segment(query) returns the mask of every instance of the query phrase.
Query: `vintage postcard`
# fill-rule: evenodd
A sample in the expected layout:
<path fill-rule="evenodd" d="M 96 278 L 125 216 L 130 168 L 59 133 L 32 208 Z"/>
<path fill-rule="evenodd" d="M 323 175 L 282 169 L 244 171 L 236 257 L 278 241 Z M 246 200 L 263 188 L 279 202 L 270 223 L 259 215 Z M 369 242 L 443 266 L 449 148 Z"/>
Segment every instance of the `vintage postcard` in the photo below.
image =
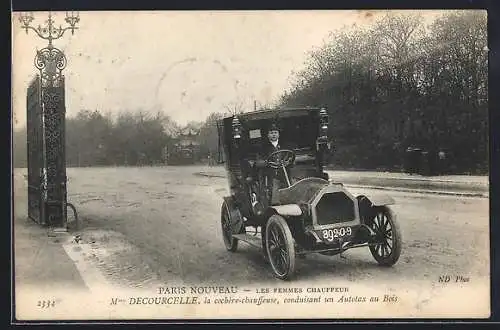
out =
<path fill-rule="evenodd" d="M 132 320 L 247 319 L 486 318 L 490 316 L 490 245 L 489 214 L 487 13 L 479 10 L 333 11 L 235 11 L 15 12 L 12 16 L 13 42 L 13 254 L 15 320 Z"/>

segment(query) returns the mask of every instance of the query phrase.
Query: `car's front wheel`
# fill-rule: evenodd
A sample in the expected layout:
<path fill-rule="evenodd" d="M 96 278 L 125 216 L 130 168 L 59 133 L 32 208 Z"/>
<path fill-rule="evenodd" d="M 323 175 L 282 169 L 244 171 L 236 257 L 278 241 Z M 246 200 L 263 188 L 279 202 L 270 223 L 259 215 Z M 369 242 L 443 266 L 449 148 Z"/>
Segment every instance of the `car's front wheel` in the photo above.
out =
<path fill-rule="evenodd" d="M 276 277 L 282 280 L 286 280 L 291 278 L 295 271 L 295 249 L 294 240 L 286 220 L 281 216 L 276 214 L 271 216 L 267 222 L 265 230 L 266 239 L 265 240 L 267 256 L 275 276 Z"/>
<path fill-rule="evenodd" d="M 369 248 L 375 260 L 382 266 L 386 266 L 388 267 L 394 265 L 400 257 L 402 245 L 402 237 L 400 229 L 394 213 L 389 207 L 384 206 L 375 208 L 373 217 L 368 224 L 375 234 L 375 236 Z"/>

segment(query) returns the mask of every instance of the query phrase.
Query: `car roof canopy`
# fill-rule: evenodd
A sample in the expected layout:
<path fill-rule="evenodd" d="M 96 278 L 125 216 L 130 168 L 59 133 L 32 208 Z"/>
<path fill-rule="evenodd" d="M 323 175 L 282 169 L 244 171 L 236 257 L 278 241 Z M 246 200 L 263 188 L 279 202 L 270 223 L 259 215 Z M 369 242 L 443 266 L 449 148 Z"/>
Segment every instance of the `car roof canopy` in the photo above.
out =
<path fill-rule="evenodd" d="M 319 133 L 320 113 L 321 108 L 305 107 L 300 108 L 285 108 L 257 111 L 229 116 L 223 119 L 221 123 L 224 128 L 224 134 L 220 141 L 227 146 L 232 143 L 233 119 L 236 117 L 242 129 L 242 139 L 245 145 L 258 143 L 266 135 L 268 130 L 272 123 L 276 123 L 280 130 L 280 140 L 286 143 L 290 143 L 298 146 L 311 148 L 314 146 Z"/>

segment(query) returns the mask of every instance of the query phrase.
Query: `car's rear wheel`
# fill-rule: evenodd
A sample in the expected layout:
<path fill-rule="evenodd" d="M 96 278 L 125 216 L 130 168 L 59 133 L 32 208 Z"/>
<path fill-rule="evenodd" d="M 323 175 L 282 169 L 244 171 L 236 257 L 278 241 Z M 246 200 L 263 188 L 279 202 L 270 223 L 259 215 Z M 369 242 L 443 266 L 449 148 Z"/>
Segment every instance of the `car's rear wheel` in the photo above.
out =
<path fill-rule="evenodd" d="M 236 252 L 238 245 L 238 240 L 233 237 L 232 230 L 232 226 L 229 205 L 224 200 L 221 210 L 221 223 L 223 239 L 226 249 L 231 252 Z"/>
<path fill-rule="evenodd" d="M 398 222 L 397 221 L 395 215 L 389 207 L 385 206 L 375 208 L 373 217 L 368 224 L 375 234 L 373 242 L 376 244 L 370 246 L 369 248 L 374 258 L 378 263 L 379 265 L 388 267 L 394 265 L 400 257 L 402 245 L 402 237 Z"/>
<path fill-rule="evenodd" d="M 266 247 L 265 247 L 269 262 L 276 277 L 282 280 L 286 280 L 291 278 L 295 271 L 295 251 L 294 240 L 288 225 L 285 219 L 279 215 L 276 214 L 271 216 L 267 222 L 265 232 L 266 237 L 265 241 Z"/>

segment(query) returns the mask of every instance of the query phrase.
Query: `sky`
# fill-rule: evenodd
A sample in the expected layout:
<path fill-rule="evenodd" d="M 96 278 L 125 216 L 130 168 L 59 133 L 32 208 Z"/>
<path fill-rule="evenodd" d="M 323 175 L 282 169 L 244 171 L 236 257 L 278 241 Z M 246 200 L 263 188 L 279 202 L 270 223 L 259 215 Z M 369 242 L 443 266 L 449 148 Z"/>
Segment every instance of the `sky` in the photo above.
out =
<path fill-rule="evenodd" d="M 190 121 L 203 121 L 211 112 L 223 112 L 237 104 L 242 105 L 244 111 L 251 111 L 255 105 L 273 104 L 290 86 L 292 72 L 302 70 L 308 52 L 324 43 L 330 32 L 355 24 L 359 26 L 372 24 L 377 17 L 384 15 L 384 11 L 330 11 L 214 11 L 96 12 L 80 12 L 80 22 L 73 36 L 69 30 L 53 44 L 66 54 L 68 63 L 63 72 L 66 77 L 66 113 L 69 118 L 84 109 L 116 114 L 122 111 L 162 111 L 182 126 Z M 47 41 L 41 39 L 32 31 L 24 32 L 18 19 L 19 13 L 14 13 L 12 60 L 14 129 L 26 126 L 26 88 L 37 71 L 33 64 L 36 50 L 47 46 Z M 35 12 L 32 25 L 44 24 L 48 17 L 48 12 Z M 66 25 L 64 12 L 52 12 L 56 25 Z M 420 12 L 434 17 L 438 12 Z"/>

